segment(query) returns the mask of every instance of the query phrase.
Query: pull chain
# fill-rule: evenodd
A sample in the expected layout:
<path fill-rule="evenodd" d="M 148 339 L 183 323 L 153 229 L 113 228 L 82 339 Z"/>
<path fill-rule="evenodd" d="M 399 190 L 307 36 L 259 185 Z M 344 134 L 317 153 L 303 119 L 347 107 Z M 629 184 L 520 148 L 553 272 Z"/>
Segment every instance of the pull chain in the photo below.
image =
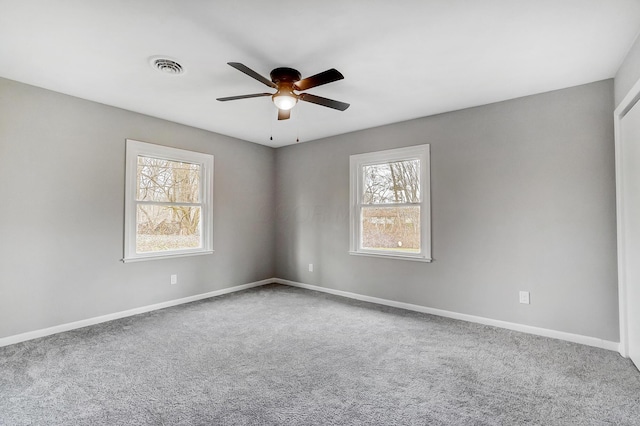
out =
<path fill-rule="evenodd" d="M 273 120 L 270 120 L 270 125 L 271 129 L 270 134 L 270 141 L 273 141 Z"/>

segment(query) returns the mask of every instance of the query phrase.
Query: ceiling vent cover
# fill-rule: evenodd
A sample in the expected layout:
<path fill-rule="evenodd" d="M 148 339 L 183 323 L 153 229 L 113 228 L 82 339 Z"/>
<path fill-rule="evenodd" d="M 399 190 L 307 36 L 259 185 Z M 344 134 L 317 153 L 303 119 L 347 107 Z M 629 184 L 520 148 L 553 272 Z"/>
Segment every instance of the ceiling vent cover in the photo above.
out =
<path fill-rule="evenodd" d="M 161 72 L 168 74 L 175 75 L 179 75 L 185 72 L 183 67 L 177 62 L 171 59 L 164 57 L 150 57 L 150 63 L 153 68 Z"/>

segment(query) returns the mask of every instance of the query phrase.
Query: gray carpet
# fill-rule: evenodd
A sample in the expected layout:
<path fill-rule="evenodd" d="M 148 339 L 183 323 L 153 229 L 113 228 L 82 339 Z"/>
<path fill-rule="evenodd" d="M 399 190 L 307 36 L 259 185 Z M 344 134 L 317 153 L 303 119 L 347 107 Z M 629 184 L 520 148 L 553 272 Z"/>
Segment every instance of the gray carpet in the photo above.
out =
<path fill-rule="evenodd" d="M 370 304 L 285 286 L 271 285 L 0 348 L 0 425 L 510 425 L 640 425 L 640 374 L 629 361 L 613 352 L 515 332 Z"/>

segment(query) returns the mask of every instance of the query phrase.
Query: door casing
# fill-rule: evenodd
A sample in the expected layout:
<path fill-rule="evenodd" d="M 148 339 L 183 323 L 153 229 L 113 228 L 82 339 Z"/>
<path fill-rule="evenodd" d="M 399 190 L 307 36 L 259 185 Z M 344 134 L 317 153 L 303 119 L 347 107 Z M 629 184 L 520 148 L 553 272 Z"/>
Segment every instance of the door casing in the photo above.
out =
<path fill-rule="evenodd" d="M 638 80 L 619 105 L 614 112 L 615 152 L 616 180 L 616 200 L 617 222 L 618 278 L 619 307 L 620 341 L 619 351 L 622 356 L 629 357 L 628 297 L 628 284 L 626 280 L 626 233 L 624 215 L 625 209 L 623 172 L 622 143 L 622 120 L 626 114 L 640 99 L 640 80 Z"/>

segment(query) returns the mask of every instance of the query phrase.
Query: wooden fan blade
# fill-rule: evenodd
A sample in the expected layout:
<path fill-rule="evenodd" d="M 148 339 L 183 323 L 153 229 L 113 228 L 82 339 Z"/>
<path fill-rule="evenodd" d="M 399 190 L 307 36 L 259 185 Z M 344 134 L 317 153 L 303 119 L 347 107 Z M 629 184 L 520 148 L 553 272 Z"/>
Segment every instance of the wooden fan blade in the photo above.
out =
<path fill-rule="evenodd" d="M 335 81 L 343 79 L 344 77 L 340 72 L 333 68 L 328 70 L 304 79 L 299 81 L 294 85 L 294 89 L 299 91 L 303 91 L 308 89 L 322 85 Z"/>
<path fill-rule="evenodd" d="M 285 120 L 290 118 L 290 116 L 291 110 L 283 110 L 279 109 L 278 112 L 278 120 Z"/>
<path fill-rule="evenodd" d="M 251 77 L 272 88 L 277 88 L 276 84 L 254 71 L 243 64 L 235 62 L 230 62 L 227 64 Z"/>
<path fill-rule="evenodd" d="M 350 104 L 330 99 L 310 94 L 304 93 L 299 95 L 300 100 L 320 105 L 342 111 L 346 110 L 350 105 Z"/>
<path fill-rule="evenodd" d="M 272 96 L 272 94 L 270 93 L 258 93 L 256 94 L 252 94 L 235 96 L 219 98 L 216 99 L 219 101 L 227 101 L 234 100 L 251 98 L 268 96 Z"/>

